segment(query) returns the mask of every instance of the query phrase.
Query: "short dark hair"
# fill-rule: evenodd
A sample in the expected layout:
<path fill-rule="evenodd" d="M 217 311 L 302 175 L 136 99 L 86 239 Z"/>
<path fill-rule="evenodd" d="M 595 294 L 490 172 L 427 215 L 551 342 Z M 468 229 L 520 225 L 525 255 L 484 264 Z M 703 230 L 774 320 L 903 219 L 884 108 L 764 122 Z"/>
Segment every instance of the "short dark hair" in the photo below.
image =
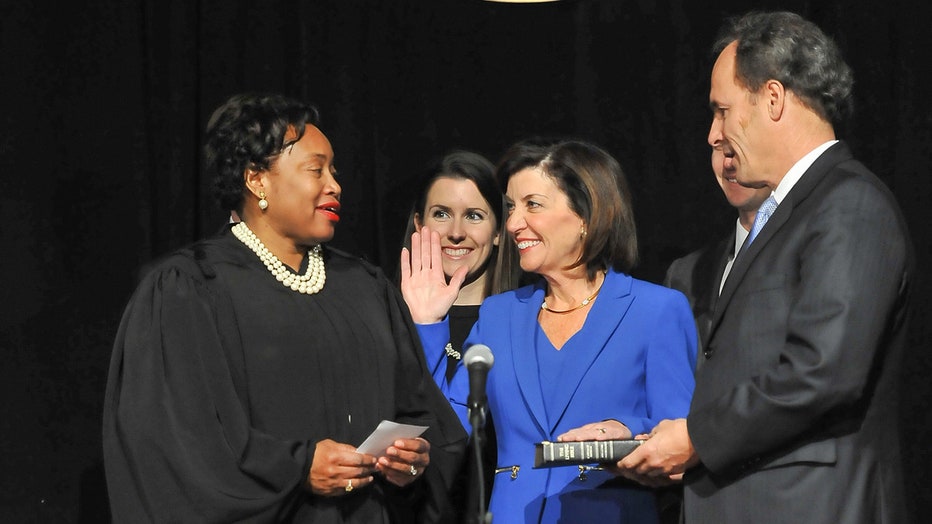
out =
<path fill-rule="evenodd" d="M 586 141 L 532 138 L 516 143 L 506 152 L 498 167 L 497 174 L 501 187 L 506 189 L 509 179 L 516 173 L 527 168 L 538 168 L 553 179 L 558 188 L 568 197 L 570 208 L 584 220 L 586 230 L 581 257 L 571 267 L 585 265 L 589 280 L 594 279 L 597 272 L 611 268 L 620 272 L 630 272 L 637 262 L 637 239 L 631 194 L 626 178 L 618 161 L 600 147 Z"/>
<path fill-rule="evenodd" d="M 753 94 L 769 79 L 778 80 L 807 106 L 827 121 L 834 124 L 842 123 L 853 111 L 853 74 L 835 42 L 813 23 L 792 12 L 754 12 L 727 19 L 712 49 L 716 57 L 731 43 L 737 41 L 736 76 Z"/>
<path fill-rule="evenodd" d="M 205 171 L 212 181 L 211 189 L 219 205 L 226 211 L 234 210 L 241 213 L 244 200 L 245 181 L 244 174 L 247 169 L 264 170 L 269 168 L 272 159 L 290 145 L 300 140 L 307 124 L 319 126 L 319 114 L 317 108 L 309 104 L 277 94 L 245 93 L 234 95 L 214 111 L 207 124 L 204 148 Z M 297 136 L 286 141 L 285 137 L 289 129 L 293 129 Z"/>

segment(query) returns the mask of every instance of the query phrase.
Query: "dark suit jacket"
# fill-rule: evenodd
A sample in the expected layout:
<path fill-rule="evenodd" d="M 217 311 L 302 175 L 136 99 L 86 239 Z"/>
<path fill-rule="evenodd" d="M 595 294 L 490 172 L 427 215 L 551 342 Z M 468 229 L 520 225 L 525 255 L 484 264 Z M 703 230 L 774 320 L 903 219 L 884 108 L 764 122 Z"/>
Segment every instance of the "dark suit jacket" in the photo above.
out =
<path fill-rule="evenodd" d="M 711 243 L 672 262 L 666 273 L 664 285 L 680 291 L 686 295 L 696 321 L 700 344 L 700 353 L 705 349 L 715 303 L 719 295 L 720 283 L 728 260 L 734 249 L 735 235 L 733 233 L 718 241 Z"/>
<path fill-rule="evenodd" d="M 905 346 L 908 293 L 913 269 L 913 254 L 903 216 L 888 189 L 839 142 L 818 158 L 782 201 L 755 241 L 737 258 L 716 305 L 688 419 L 690 438 L 703 464 L 686 473 L 684 514 L 687 523 L 906 523 L 896 399 L 899 363 Z"/>

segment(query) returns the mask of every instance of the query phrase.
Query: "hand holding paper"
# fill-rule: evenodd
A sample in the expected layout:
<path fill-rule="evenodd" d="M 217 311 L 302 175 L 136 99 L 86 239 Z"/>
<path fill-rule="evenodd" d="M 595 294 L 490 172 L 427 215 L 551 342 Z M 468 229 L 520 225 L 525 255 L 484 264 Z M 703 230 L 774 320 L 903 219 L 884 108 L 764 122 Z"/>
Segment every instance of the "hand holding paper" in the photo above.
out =
<path fill-rule="evenodd" d="M 376 467 L 389 482 L 402 487 L 406 486 L 418 478 L 430 462 L 429 454 L 430 446 L 427 441 L 419 437 L 428 427 L 420 426 L 401 424 L 383 420 L 372 434 L 357 448 L 357 452 L 370 454 L 379 458 Z"/>
<path fill-rule="evenodd" d="M 396 423 L 388 420 L 383 420 L 378 426 L 357 449 L 357 453 L 363 453 L 372 455 L 378 458 L 385 455 L 388 447 L 392 445 L 396 439 L 412 439 L 421 435 L 428 427 Z"/>

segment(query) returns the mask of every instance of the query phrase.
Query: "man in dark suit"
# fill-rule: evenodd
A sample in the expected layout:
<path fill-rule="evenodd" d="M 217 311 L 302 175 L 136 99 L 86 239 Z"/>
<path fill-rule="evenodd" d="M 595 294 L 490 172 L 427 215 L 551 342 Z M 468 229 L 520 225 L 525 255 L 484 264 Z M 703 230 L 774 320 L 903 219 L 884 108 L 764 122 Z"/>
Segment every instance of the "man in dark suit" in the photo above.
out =
<path fill-rule="evenodd" d="M 688 418 L 661 421 L 641 447 L 617 464 L 620 473 L 650 485 L 662 484 L 684 474 L 684 515 L 686 523 L 907 523 L 896 407 L 900 361 L 905 348 L 908 295 L 913 272 L 913 255 L 903 217 L 889 190 L 836 139 L 833 124 L 849 104 L 853 77 L 834 43 L 812 24 L 791 13 L 754 13 L 731 21 L 715 47 L 718 56 L 712 72 L 710 98 L 714 116 L 708 143 L 721 143 L 726 166 L 743 186 L 771 188 L 773 194 L 760 211 L 775 209 L 768 219 L 760 212 L 754 222 L 765 225 L 742 246 L 715 307 Z"/>
<path fill-rule="evenodd" d="M 712 169 L 728 203 L 738 211 L 735 228 L 731 234 L 673 261 L 667 271 L 663 285 L 679 290 L 687 296 L 696 321 L 701 350 L 705 348 L 714 305 L 735 259 L 735 255 L 747 237 L 759 207 L 771 193 L 769 187 L 751 188 L 738 184 L 734 176 L 734 167 L 726 171 L 724 167 L 724 155 L 720 142 L 713 145 L 711 157 Z"/>

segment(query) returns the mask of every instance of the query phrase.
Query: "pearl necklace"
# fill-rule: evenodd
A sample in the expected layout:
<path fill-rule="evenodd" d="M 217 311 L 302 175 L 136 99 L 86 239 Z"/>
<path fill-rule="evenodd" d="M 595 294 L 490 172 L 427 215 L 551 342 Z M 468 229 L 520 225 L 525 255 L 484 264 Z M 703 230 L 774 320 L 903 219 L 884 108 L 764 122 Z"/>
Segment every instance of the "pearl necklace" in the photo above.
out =
<path fill-rule="evenodd" d="M 603 281 L 595 291 L 593 294 L 586 298 L 578 305 L 568 309 L 564 310 L 552 310 L 547 304 L 545 299 L 541 305 L 541 310 L 556 314 L 566 314 L 580 309 L 588 305 L 599 293 L 603 284 L 604 284 L 604 278 Z"/>
<path fill-rule="evenodd" d="M 326 279 L 325 267 L 319 244 L 308 252 L 309 257 L 307 270 L 304 275 L 295 275 L 273 254 L 269 251 L 261 241 L 248 227 L 244 222 L 239 222 L 230 229 L 234 235 L 257 255 L 274 277 L 286 287 L 298 292 L 311 295 L 319 292 L 324 286 Z"/>

